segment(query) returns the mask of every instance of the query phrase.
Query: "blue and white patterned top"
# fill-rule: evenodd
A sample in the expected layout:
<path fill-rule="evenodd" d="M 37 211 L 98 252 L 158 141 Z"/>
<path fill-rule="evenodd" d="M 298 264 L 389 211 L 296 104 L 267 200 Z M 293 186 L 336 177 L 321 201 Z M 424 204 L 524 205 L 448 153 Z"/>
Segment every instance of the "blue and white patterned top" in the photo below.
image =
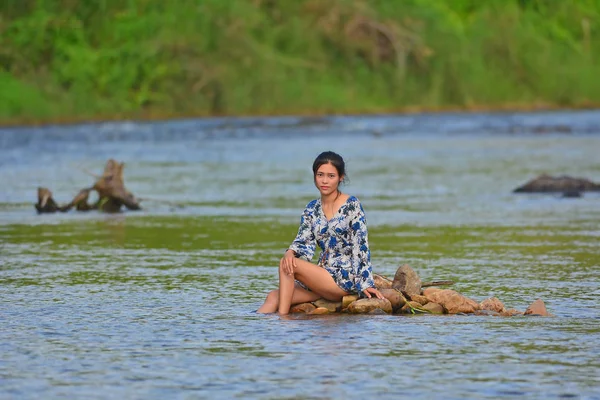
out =
<path fill-rule="evenodd" d="M 359 200 L 351 195 L 328 222 L 322 207 L 321 200 L 317 199 L 308 203 L 302 216 L 297 236 L 289 248 L 295 252 L 298 257 L 310 261 L 315 253 L 316 243 L 322 250 L 318 264 L 327 270 L 332 276 L 335 282 L 346 292 L 360 294 L 364 290 L 371 287 L 375 287 L 370 259 L 370 251 L 368 243 L 368 234 L 364 210 Z"/>

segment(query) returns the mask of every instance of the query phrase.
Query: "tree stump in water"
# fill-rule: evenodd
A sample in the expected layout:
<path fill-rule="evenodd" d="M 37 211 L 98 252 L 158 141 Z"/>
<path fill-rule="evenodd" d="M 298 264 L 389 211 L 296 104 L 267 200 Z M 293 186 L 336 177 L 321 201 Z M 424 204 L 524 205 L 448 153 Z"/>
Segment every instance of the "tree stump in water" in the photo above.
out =
<path fill-rule="evenodd" d="M 109 212 L 119 212 L 122 205 L 131 210 L 140 210 L 139 202 L 135 199 L 134 195 L 125 188 L 123 180 L 123 173 L 124 163 L 119 163 L 112 159 L 108 159 L 102 176 L 96 182 L 92 188 L 98 192 L 100 200 L 99 206 L 102 211 Z"/>
<path fill-rule="evenodd" d="M 124 163 L 119 163 L 113 159 L 108 159 L 103 173 L 97 180 L 92 187 L 82 189 L 68 204 L 62 205 L 57 204 L 53 198 L 50 190 L 42 187 L 38 188 L 38 202 L 34 205 L 39 213 L 54 213 L 58 211 L 63 212 L 68 211 L 74 207 L 79 211 L 99 210 L 105 212 L 111 213 L 120 212 L 122 205 L 131 210 L 141 210 L 139 202 L 132 193 L 125 188 L 123 177 L 123 173 Z M 98 201 L 92 205 L 87 202 L 91 191 L 96 191 L 98 194 Z"/>

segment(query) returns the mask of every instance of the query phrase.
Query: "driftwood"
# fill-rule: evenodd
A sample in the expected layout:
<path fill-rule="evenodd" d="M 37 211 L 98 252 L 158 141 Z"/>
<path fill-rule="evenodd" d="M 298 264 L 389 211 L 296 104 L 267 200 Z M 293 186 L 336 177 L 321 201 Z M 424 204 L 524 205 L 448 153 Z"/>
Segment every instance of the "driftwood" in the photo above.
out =
<path fill-rule="evenodd" d="M 423 282 L 421 283 L 421 287 L 444 286 L 449 285 L 454 285 L 455 282 L 454 281 L 446 280 L 441 280 L 443 281 L 439 281 Z"/>
<path fill-rule="evenodd" d="M 60 205 L 52 198 L 52 193 L 49 189 L 42 187 L 38 187 L 38 202 L 34 205 L 39 213 L 45 213 L 66 212 L 73 208 L 79 211 L 99 210 L 105 212 L 112 213 L 119 212 L 123 206 L 130 210 L 140 210 L 139 200 L 130 192 L 124 187 L 123 174 L 124 163 L 119 163 L 113 159 L 109 159 L 106 164 L 103 174 L 98 178 L 92 187 L 82 189 L 68 204 Z M 92 204 L 87 203 L 91 191 L 96 191 L 98 194 L 98 201 Z"/>

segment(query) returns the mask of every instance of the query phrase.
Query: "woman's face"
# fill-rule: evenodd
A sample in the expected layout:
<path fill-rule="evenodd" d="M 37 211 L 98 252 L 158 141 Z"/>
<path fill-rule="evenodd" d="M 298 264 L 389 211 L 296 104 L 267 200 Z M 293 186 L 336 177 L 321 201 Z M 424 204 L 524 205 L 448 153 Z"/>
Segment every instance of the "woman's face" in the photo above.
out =
<path fill-rule="evenodd" d="M 317 171 L 315 175 L 315 184 L 323 197 L 332 193 L 336 193 L 339 185 L 343 177 L 339 175 L 336 168 L 332 164 L 328 163 L 320 166 Z"/>

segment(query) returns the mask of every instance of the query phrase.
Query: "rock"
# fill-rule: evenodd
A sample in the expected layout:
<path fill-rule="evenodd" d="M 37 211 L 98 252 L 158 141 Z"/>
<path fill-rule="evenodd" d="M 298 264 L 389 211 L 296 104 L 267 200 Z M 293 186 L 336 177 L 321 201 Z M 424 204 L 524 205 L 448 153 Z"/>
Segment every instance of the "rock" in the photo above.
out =
<path fill-rule="evenodd" d="M 385 277 L 381 275 L 373 273 L 373 277 L 376 288 L 379 290 L 384 289 L 388 289 L 392 288 L 392 281 Z"/>
<path fill-rule="evenodd" d="M 390 301 L 386 299 L 368 298 L 366 299 L 360 299 L 350 304 L 348 308 L 348 312 L 355 314 L 365 314 L 370 312 L 375 309 L 379 308 L 388 313 L 392 313 L 392 306 Z"/>
<path fill-rule="evenodd" d="M 501 313 L 502 316 L 508 316 L 523 315 L 523 312 L 519 311 L 515 309 L 509 309 Z"/>
<path fill-rule="evenodd" d="M 420 294 L 421 290 L 421 280 L 417 274 L 409 265 L 405 264 L 398 268 L 394 277 L 392 284 L 392 288 L 400 291 L 407 296 L 416 295 Z"/>
<path fill-rule="evenodd" d="M 527 308 L 524 314 L 525 315 L 535 315 L 546 316 L 550 316 L 550 314 L 548 313 L 544 303 L 541 299 L 537 299 Z"/>
<path fill-rule="evenodd" d="M 376 308 L 368 313 L 370 315 L 388 315 L 388 313 L 387 313 L 380 308 Z"/>
<path fill-rule="evenodd" d="M 408 313 L 408 314 L 412 313 L 412 308 L 422 308 L 420 304 L 414 301 L 410 301 L 404 305 L 399 311 L 399 313 Z"/>
<path fill-rule="evenodd" d="M 600 185 L 584 178 L 578 178 L 567 176 L 562 176 L 554 177 L 546 174 L 542 174 L 536 178 L 517 188 L 512 192 L 517 193 L 549 193 L 553 192 L 557 193 L 571 193 L 587 191 L 600 191 Z"/>
<path fill-rule="evenodd" d="M 433 314 L 444 314 L 444 308 L 439 304 L 431 302 L 429 302 L 424 305 L 421 308 L 428 311 Z"/>
<path fill-rule="evenodd" d="M 290 309 L 290 313 L 309 313 L 316 309 L 316 307 L 311 303 L 302 303 L 292 306 Z"/>
<path fill-rule="evenodd" d="M 443 306 L 446 311 L 450 314 L 463 313 L 472 313 L 480 309 L 480 307 L 478 303 L 451 289 L 443 289 L 426 296 L 430 302 L 438 303 Z"/>
<path fill-rule="evenodd" d="M 582 197 L 582 196 L 581 192 L 577 191 L 566 191 L 562 193 L 562 197 L 565 198 L 578 198 Z"/>
<path fill-rule="evenodd" d="M 391 289 L 381 289 L 380 291 L 385 298 L 389 300 L 392 306 L 393 311 L 396 311 L 402 307 L 406 302 L 404 297 L 399 291 L 389 288 Z"/>
<path fill-rule="evenodd" d="M 498 299 L 495 297 L 491 297 L 481 302 L 480 305 L 481 310 L 485 310 L 492 311 L 499 313 L 502 313 L 506 311 L 504 304 Z"/>
<path fill-rule="evenodd" d="M 322 307 L 318 307 L 309 313 L 307 314 L 314 315 L 319 315 L 328 314 L 331 312 L 326 308 Z"/>
<path fill-rule="evenodd" d="M 333 302 L 322 298 L 313 302 L 314 305 L 318 308 L 326 308 L 329 312 L 334 313 L 341 310 L 342 308 L 342 302 Z"/>
<path fill-rule="evenodd" d="M 490 310 L 478 310 L 473 313 L 473 314 L 479 316 L 502 316 L 502 314 L 498 312 Z"/>
<path fill-rule="evenodd" d="M 442 289 L 434 287 L 429 287 L 424 289 L 423 288 L 422 295 L 427 296 L 433 293 L 441 291 Z"/>
<path fill-rule="evenodd" d="M 414 295 L 410 295 L 410 300 L 419 303 L 420 305 L 424 305 L 428 303 L 429 303 L 429 301 L 427 297 L 419 294 L 420 295 L 416 295 L 416 294 Z"/>
<path fill-rule="evenodd" d="M 357 295 L 347 295 L 342 298 L 342 309 L 346 309 L 351 303 L 359 299 L 359 296 Z"/>

